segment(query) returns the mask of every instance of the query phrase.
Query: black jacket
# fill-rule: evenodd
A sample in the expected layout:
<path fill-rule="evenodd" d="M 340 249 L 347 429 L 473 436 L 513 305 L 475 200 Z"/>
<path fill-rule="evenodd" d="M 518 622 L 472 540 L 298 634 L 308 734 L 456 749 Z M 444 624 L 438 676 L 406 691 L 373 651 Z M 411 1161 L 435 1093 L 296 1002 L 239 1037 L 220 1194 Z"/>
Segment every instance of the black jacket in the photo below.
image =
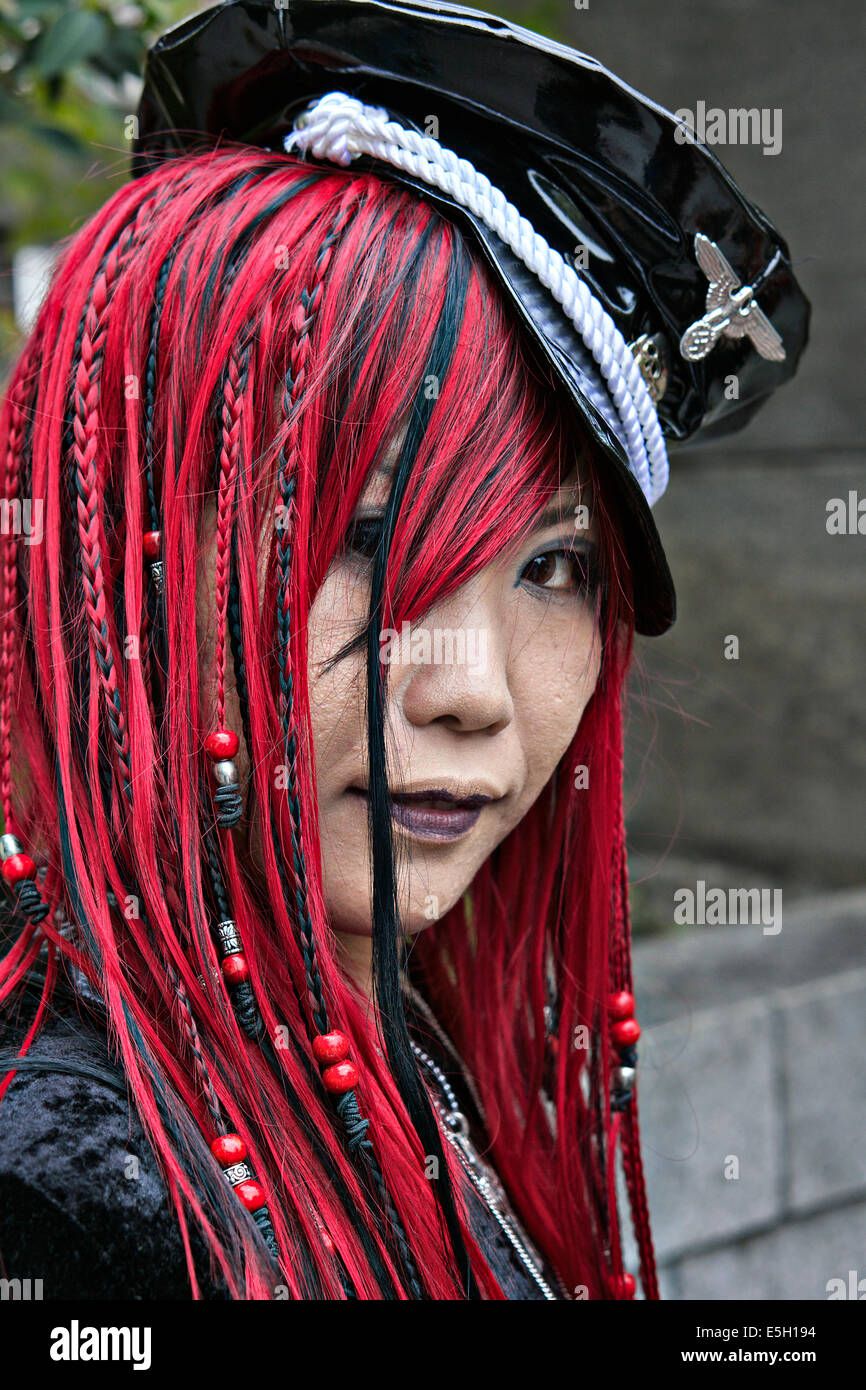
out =
<path fill-rule="evenodd" d="M 42 1280 L 42 1299 L 139 1300 L 180 1300 L 192 1297 L 179 1227 L 154 1155 L 102 1036 L 90 1019 L 72 1013 L 54 1016 L 32 1045 L 30 1067 L 17 1071 L 0 1105 L 0 1274 L 4 1278 Z M 508 1299 L 531 1300 L 543 1298 L 493 1218 L 470 1191 L 472 1228 Z M 210 1259 L 192 1222 L 189 1234 L 203 1298 L 228 1298 L 223 1282 L 209 1278 Z M 16 1036 L 7 1032 L 3 1038 L 4 1070 Z M 459 1094 L 459 1078 L 449 1074 L 449 1080 Z M 435 1058 L 447 1071 L 447 1060 Z"/>

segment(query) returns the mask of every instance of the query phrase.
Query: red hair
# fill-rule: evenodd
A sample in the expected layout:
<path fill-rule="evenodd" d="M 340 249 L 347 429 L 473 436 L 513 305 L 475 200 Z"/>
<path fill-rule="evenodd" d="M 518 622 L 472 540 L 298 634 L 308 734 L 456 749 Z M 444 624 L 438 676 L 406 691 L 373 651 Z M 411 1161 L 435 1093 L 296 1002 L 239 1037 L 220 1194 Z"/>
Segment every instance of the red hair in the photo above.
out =
<path fill-rule="evenodd" d="M 611 1121 L 607 996 L 630 985 L 622 801 L 621 697 L 633 634 L 629 586 L 614 512 L 592 454 L 459 231 L 422 199 L 371 174 L 312 166 L 290 155 L 234 148 L 175 158 L 121 190 L 65 246 L 39 318 L 8 385 L 0 420 L 5 497 L 44 500 L 44 543 L 27 547 L 4 536 L 0 652 L 0 784 L 4 821 L 43 864 L 47 917 L 20 928 L 0 969 L 0 998 L 10 1000 L 43 949 L 48 965 L 23 1052 L 45 1019 L 61 959 L 105 999 L 108 1027 L 184 1231 L 193 1217 L 233 1298 L 269 1298 L 280 1281 L 292 1297 L 357 1298 L 503 1296 L 449 1190 L 424 1177 L 431 1139 L 414 1093 L 379 1052 L 356 993 L 338 966 L 322 893 L 309 710 L 305 615 L 348 530 L 361 491 L 389 441 L 407 424 L 413 441 L 384 573 L 386 622 L 414 620 L 521 536 L 578 462 L 592 483 L 608 582 L 599 609 L 602 673 L 571 747 L 538 802 L 479 872 L 460 904 L 416 941 L 410 967 L 476 1079 L 491 1127 L 491 1155 L 528 1230 L 567 1284 L 594 1298 L 623 1296 L 612 1173 L 619 1126 L 639 1232 L 645 1293 L 656 1296 L 633 1103 Z M 243 709 L 252 780 L 244 791 L 262 822 L 266 884 L 258 884 L 232 842 L 232 794 L 214 810 L 203 743 L 221 720 L 230 654 Z M 196 580 L 204 503 L 217 496 L 217 708 L 202 705 L 196 629 Z M 276 1276 L 260 1231 L 225 1183 L 207 1144 L 224 1113 L 244 1141 L 265 1193 L 282 1265 Z M 337 1115 L 312 1062 L 311 1041 L 325 1017 L 351 1039 L 359 1109 Z M 219 972 L 212 924 L 235 922 L 249 969 L 248 1014 L 242 1018 Z M 162 589 L 149 578 L 142 537 L 161 532 Z M 29 780 L 12 788 L 13 746 Z M 588 788 L 575 789 L 577 766 L 588 768 Z M 269 555 L 261 593 L 257 557 Z M 465 1284 L 461 1240 L 474 1276 Z M 192 1293 L 199 1288 L 187 1242 Z"/>

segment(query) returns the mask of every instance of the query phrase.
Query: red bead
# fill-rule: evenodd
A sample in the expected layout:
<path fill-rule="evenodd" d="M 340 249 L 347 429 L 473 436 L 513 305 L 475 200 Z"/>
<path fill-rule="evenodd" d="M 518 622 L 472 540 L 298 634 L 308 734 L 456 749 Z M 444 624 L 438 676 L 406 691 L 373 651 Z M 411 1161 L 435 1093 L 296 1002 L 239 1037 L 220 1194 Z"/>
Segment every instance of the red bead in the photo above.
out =
<path fill-rule="evenodd" d="M 611 1029 L 611 1038 L 614 1045 L 618 1048 L 630 1047 L 637 1042 L 641 1034 L 640 1026 L 635 1018 L 628 1018 L 621 1021 L 614 1023 Z"/>
<path fill-rule="evenodd" d="M 27 854 L 17 853 L 6 859 L 2 867 L 2 873 L 7 882 L 11 884 L 27 879 L 35 878 L 36 866 L 34 862 Z"/>
<path fill-rule="evenodd" d="M 145 556 L 150 559 L 155 559 L 159 557 L 161 548 L 161 531 L 146 531 L 143 536 L 143 551 Z"/>
<path fill-rule="evenodd" d="M 209 757 L 215 762 L 232 759 L 236 755 L 239 745 L 239 740 L 237 735 L 233 730 L 219 729 L 209 734 L 205 741 L 205 749 Z"/>
<path fill-rule="evenodd" d="M 323 1084 L 328 1091 L 334 1094 L 343 1094 L 355 1088 L 358 1084 L 359 1076 L 356 1066 L 350 1060 L 345 1060 L 327 1068 L 322 1074 Z"/>
<path fill-rule="evenodd" d="M 238 1135 L 233 1133 L 215 1138 L 211 1144 L 211 1152 L 220 1164 L 224 1167 L 228 1167 L 234 1164 L 242 1162 L 246 1156 L 247 1150 L 243 1139 Z"/>
<path fill-rule="evenodd" d="M 341 1033 L 336 1030 L 324 1035 L 318 1035 L 313 1038 L 312 1046 L 315 1058 L 322 1064 L 333 1064 L 344 1060 L 348 1055 L 350 1045 L 348 1039 Z"/>
<path fill-rule="evenodd" d="M 634 1015 L 635 1007 L 635 1001 L 632 994 L 624 990 L 610 994 L 608 1008 L 609 1016 L 614 1020 L 626 1020 Z"/>
<path fill-rule="evenodd" d="M 236 953 L 225 958 L 222 963 L 222 973 L 227 984 L 236 985 L 248 979 L 249 969 L 244 956 L 240 953 Z"/>
<path fill-rule="evenodd" d="M 236 1185 L 234 1191 L 248 1211 L 254 1211 L 267 1204 L 266 1194 L 258 1182 L 254 1180 L 246 1180 Z"/>
<path fill-rule="evenodd" d="M 615 1287 L 616 1297 L 620 1299 L 633 1299 L 636 1291 L 636 1280 L 630 1273 L 624 1272 L 616 1282 Z"/>

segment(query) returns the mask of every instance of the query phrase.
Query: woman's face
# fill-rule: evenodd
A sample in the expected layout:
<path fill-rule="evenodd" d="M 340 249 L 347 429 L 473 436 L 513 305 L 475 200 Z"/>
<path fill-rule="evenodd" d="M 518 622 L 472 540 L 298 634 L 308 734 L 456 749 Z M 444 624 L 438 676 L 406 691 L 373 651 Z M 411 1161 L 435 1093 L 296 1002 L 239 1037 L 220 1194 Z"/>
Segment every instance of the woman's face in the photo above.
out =
<path fill-rule="evenodd" d="M 383 635 L 383 654 L 388 658 L 386 746 L 398 856 L 397 871 L 401 916 L 407 935 L 430 926 L 456 903 L 486 859 L 533 805 L 573 738 L 598 677 L 601 656 L 594 597 L 583 590 L 581 560 L 597 539 L 587 488 L 574 482 L 562 487 L 545 512 L 545 522 L 455 592 L 434 605 L 420 621 Z M 362 554 L 347 552 L 335 558 L 310 610 L 308 672 L 326 907 L 350 959 L 363 959 L 372 930 L 367 788 L 365 646 L 328 668 L 327 661 L 364 627 L 369 612 L 370 566 Z M 394 456 L 393 448 L 365 489 L 355 516 L 381 516 Z M 250 835 L 250 857 L 264 873 L 259 825 Z M 231 727 L 241 728 L 232 691 L 228 711 Z"/>

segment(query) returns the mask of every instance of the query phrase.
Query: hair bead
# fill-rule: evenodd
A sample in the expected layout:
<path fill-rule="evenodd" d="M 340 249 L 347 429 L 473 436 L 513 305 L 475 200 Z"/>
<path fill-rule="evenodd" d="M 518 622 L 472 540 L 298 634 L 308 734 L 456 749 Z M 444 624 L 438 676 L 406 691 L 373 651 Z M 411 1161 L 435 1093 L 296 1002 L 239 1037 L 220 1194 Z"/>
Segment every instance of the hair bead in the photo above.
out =
<path fill-rule="evenodd" d="M 36 882 L 37 867 L 32 858 L 24 853 L 19 840 L 15 835 L 7 832 L 0 836 L 0 860 L 2 860 L 2 876 L 14 894 L 20 909 L 34 925 L 39 923 L 48 915 L 49 908 L 43 899 Z"/>
<path fill-rule="evenodd" d="M 641 1033 L 640 1026 L 633 1014 L 635 1003 L 633 994 L 625 989 L 609 995 L 608 1012 L 611 1020 L 610 1033 L 611 1042 L 617 1054 L 617 1064 L 611 1070 L 611 1110 L 615 1112 L 624 1111 L 633 1098 L 636 1073 L 637 1042 Z"/>
<path fill-rule="evenodd" d="M 359 1080 L 359 1074 L 356 1066 L 350 1060 L 344 1060 L 326 1068 L 322 1074 L 322 1080 L 325 1087 L 330 1093 L 342 1095 L 355 1089 Z"/>
<path fill-rule="evenodd" d="M 635 1018 L 631 1017 L 615 1022 L 611 1028 L 611 1038 L 616 1048 L 632 1046 L 637 1042 L 641 1034 L 640 1026 Z"/>
<path fill-rule="evenodd" d="M 241 1137 L 235 1132 L 216 1137 L 211 1144 L 211 1151 L 216 1159 L 223 1167 L 227 1168 L 234 1164 L 242 1162 L 246 1157 L 247 1152 L 246 1145 Z"/>
<path fill-rule="evenodd" d="M 242 1138 L 236 1132 L 215 1137 L 210 1144 L 211 1151 L 222 1167 L 225 1179 L 234 1190 L 242 1205 L 254 1216 L 274 1258 L 278 1261 L 278 1252 L 268 1210 L 266 1193 L 255 1177 L 251 1166 L 246 1160 L 246 1146 Z"/>
<path fill-rule="evenodd" d="M 2 868 L 3 876 L 9 884 L 14 884 L 26 879 L 34 879 L 36 871 L 36 865 L 30 857 L 22 853 L 11 855 L 4 860 Z"/>
<path fill-rule="evenodd" d="M 348 1055 L 350 1046 L 347 1037 L 338 1031 L 333 1031 L 327 1034 L 314 1036 L 312 1043 L 313 1052 L 316 1060 L 323 1064 L 333 1064 L 344 1060 Z"/>
<path fill-rule="evenodd" d="M 153 529 L 144 533 L 142 544 L 144 557 L 151 560 L 150 571 L 155 591 L 159 595 L 163 593 L 164 568 L 161 556 L 162 538 L 161 530 Z"/>
<path fill-rule="evenodd" d="M 232 730 L 220 728 L 209 734 L 205 741 L 205 749 L 208 755 L 214 763 L 234 759 L 239 749 L 239 739 L 237 734 Z"/>
<path fill-rule="evenodd" d="M 635 1000 L 633 994 L 626 990 L 622 990 L 613 993 L 609 996 L 608 1011 L 612 1020 L 619 1021 L 633 1017 L 635 1009 Z"/>
<path fill-rule="evenodd" d="M 235 761 L 225 759 L 213 764 L 212 769 L 215 785 L 219 788 L 236 787 L 238 783 L 238 771 Z"/>
<path fill-rule="evenodd" d="M 222 970 L 223 976 L 228 984 L 237 985 L 247 980 L 249 975 L 249 969 L 244 956 L 240 953 L 227 956 L 222 963 Z"/>
<path fill-rule="evenodd" d="M 248 1211 L 253 1212 L 266 1206 L 267 1200 L 264 1190 L 256 1180 L 245 1180 L 235 1185 L 235 1191 L 241 1201 Z"/>

